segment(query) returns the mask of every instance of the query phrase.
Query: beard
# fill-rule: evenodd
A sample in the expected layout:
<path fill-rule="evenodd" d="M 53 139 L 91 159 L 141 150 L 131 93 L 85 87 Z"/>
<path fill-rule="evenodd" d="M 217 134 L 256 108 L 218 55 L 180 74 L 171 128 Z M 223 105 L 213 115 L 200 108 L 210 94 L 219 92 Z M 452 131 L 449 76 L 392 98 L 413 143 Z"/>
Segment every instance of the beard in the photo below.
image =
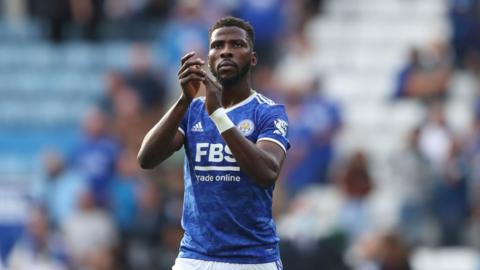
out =
<path fill-rule="evenodd" d="M 236 67 L 237 71 L 233 76 L 227 77 L 220 77 L 220 75 L 214 69 L 210 68 L 211 72 L 218 81 L 222 86 L 228 86 L 233 85 L 237 83 L 243 79 L 251 69 L 251 63 L 247 63 L 247 64 L 240 68 L 239 69 L 237 65 Z"/>

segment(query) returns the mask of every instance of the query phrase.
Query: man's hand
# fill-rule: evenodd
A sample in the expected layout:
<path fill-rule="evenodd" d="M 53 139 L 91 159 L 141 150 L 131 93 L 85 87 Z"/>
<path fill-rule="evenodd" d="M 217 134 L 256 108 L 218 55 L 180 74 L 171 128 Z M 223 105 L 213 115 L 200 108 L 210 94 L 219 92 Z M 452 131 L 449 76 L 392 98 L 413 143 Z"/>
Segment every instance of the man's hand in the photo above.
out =
<path fill-rule="evenodd" d="M 183 92 L 182 98 L 186 99 L 189 102 L 194 99 L 198 92 L 202 82 L 205 82 L 206 78 L 206 72 L 200 67 L 205 64 L 205 61 L 199 58 L 193 59 L 192 58 L 195 54 L 195 52 L 191 52 L 183 56 L 181 60 L 181 66 L 178 72 L 178 76 L 181 87 Z"/>
<path fill-rule="evenodd" d="M 211 74 L 206 74 L 206 79 L 202 82 L 205 84 L 206 88 L 206 99 L 205 106 L 209 115 L 210 115 L 222 106 L 221 101 L 221 86 Z"/>

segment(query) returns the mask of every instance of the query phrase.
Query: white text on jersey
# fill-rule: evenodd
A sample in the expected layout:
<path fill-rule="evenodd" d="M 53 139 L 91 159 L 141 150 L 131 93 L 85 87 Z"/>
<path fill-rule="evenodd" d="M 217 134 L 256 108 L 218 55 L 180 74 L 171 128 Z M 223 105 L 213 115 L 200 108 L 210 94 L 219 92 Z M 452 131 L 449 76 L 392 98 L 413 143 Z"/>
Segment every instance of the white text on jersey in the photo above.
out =
<path fill-rule="evenodd" d="M 196 151 L 195 162 L 201 162 L 203 157 L 208 157 L 208 162 L 220 162 L 225 161 L 233 163 L 237 161 L 235 159 L 232 155 L 232 153 L 228 146 L 224 146 L 223 144 L 217 143 L 213 144 L 207 143 L 196 143 Z"/>

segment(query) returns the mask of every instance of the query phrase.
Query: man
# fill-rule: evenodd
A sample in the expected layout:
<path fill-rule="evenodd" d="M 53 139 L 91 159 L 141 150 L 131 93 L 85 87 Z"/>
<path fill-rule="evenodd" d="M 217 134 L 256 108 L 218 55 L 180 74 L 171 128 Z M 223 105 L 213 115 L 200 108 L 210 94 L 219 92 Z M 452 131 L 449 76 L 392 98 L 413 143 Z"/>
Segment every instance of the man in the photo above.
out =
<path fill-rule="evenodd" d="M 178 76 L 182 89 L 181 97 L 156 125 L 147 134 L 138 155 L 142 168 L 153 168 L 184 145 L 186 153 L 184 175 L 185 192 L 182 225 L 185 231 L 173 270 L 210 269 L 244 270 L 249 269 L 281 269 L 275 224 L 272 218 L 272 193 L 289 145 L 287 137 L 288 122 L 284 107 L 276 104 L 253 90 L 250 84 L 251 68 L 257 64 L 257 56 L 253 50 L 254 32 L 250 24 L 240 19 L 228 17 L 216 22 L 209 31 L 209 44 L 208 65 L 215 78 L 211 78 L 202 68 L 205 60 L 194 58 L 195 52 L 187 53 L 182 59 Z M 195 98 L 201 84 L 206 88 L 206 97 Z"/>

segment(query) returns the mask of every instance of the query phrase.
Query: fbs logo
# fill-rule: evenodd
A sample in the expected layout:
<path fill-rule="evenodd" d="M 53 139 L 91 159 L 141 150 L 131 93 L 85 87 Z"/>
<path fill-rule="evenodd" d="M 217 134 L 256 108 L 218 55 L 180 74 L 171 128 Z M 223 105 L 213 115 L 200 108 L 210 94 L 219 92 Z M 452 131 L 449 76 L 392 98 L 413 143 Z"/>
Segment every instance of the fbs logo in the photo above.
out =
<path fill-rule="evenodd" d="M 198 162 L 205 161 L 204 158 L 205 156 L 209 162 L 221 162 L 226 161 L 232 163 L 236 162 L 236 161 L 229 147 L 220 143 L 211 144 L 209 143 L 197 143 L 196 148 L 195 161 Z"/>
<path fill-rule="evenodd" d="M 287 134 L 288 124 L 287 122 L 281 119 L 276 119 L 274 122 L 276 129 L 274 132 L 276 134 L 283 135 L 281 136 L 286 137 Z"/>

